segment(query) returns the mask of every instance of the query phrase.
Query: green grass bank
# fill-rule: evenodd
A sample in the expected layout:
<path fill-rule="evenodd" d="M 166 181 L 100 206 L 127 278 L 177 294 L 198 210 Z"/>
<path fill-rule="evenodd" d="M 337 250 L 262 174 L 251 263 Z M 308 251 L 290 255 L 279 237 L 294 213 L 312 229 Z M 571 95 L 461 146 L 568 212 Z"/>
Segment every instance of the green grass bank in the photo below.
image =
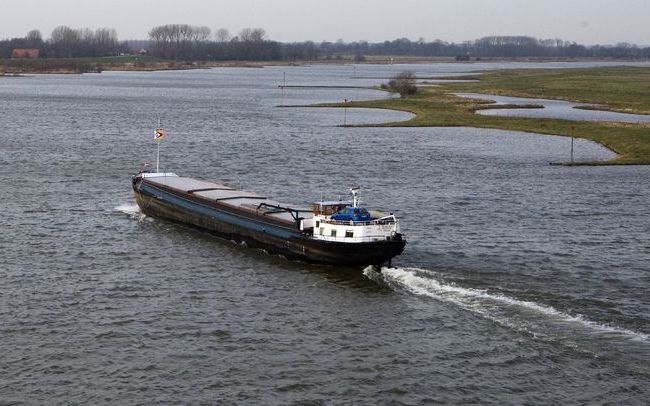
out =
<path fill-rule="evenodd" d="M 579 102 L 598 104 L 599 108 L 628 113 L 650 114 L 650 67 L 607 67 L 609 68 L 488 71 L 474 77 L 479 82 L 463 83 L 446 83 L 436 87 L 420 87 L 416 95 L 398 99 L 354 102 L 348 103 L 346 107 L 380 108 L 407 111 L 416 115 L 409 121 L 381 124 L 377 126 L 396 127 L 437 127 L 462 126 L 511 130 L 553 135 L 570 136 L 571 126 L 575 126 L 575 136 L 597 142 L 617 153 L 617 157 L 609 161 L 588 163 L 593 165 L 632 164 L 650 164 L 650 125 L 607 122 L 591 122 L 551 119 L 486 116 L 475 114 L 475 110 L 486 107 L 486 102 L 453 96 L 453 92 L 470 92 L 500 95 L 557 99 Z M 321 104 L 317 106 L 344 107 L 343 103 L 331 104 Z"/>

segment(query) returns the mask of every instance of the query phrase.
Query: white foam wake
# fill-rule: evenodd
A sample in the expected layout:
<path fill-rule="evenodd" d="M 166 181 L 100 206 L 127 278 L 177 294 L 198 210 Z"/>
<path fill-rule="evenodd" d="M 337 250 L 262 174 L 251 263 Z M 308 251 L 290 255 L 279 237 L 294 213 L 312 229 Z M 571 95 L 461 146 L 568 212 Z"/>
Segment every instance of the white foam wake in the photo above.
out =
<path fill-rule="evenodd" d="M 436 272 L 423 269 L 413 268 L 382 268 L 380 274 L 371 267 L 364 269 L 364 274 L 372 280 L 385 283 L 390 287 L 401 289 L 417 295 L 426 296 L 446 302 L 452 303 L 503 325 L 538 336 L 543 336 L 549 334 L 557 334 L 564 335 L 576 330 L 584 330 L 588 333 L 598 332 L 639 341 L 648 342 L 649 338 L 648 334 L 638 332 L 589 320 L 581 315 L 571 315 L 549 306 L 529 301 L 521 300 L 483 290 L 462 287 L 445 283 L 435 279 Z"/>
<path fill-rule="evenodd" d="M 118 211 L 128 215 L 133 218 L 135 219 L 142 220 L 145 216 L 145 215 L 141 213 L 139 206 L 136 204 L 125 203 L 118 206 L 113 209 L 116 211 Z"/>

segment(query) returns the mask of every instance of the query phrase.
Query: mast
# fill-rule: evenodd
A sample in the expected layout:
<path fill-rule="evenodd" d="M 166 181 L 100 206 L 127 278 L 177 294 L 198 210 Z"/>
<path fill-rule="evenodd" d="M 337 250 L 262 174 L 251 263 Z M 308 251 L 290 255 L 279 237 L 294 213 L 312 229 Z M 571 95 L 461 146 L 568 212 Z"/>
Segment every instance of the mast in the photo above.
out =
<path fill-rule="evenodd" d="M 156 173 L 159 173 L 159 169 L 160 151 L 160 142 L 158 142 L 157 145 L 157 151 L 156 168 Z"/>
<path fill-rule="evenodd" d="M 359 194 L 360 187 L 356 186 L 349 189 L 352 194 L 353 198 L 353 207 L 358 209 L 360 200 L 358 196 Z"/>
<path fill-rule="evenodd" d="M 159 169 L 160 151 L 160 142 L 161 141 L 157 140 L 157 153 L 156 168 L 156 172 L 159 173 Z M 157 128 L 160 129 L 161 127 L 161 120 L 159 115 L 158 120 L 158 124 Z M 156 133 L 157 134 L 158 134 L 157 130 Z"/>
<path fill-rule="evenodd" d="M 164 140 L 164 130 L 161 126 L 161 121 L 159 116 L 158 119 L 158 126 L 155 131 L 154 135 L 154 139 L 157 143 L 156 169 L 156 173 L 159 173 L 160 151 L 160 143 L 163 138 Z"/>

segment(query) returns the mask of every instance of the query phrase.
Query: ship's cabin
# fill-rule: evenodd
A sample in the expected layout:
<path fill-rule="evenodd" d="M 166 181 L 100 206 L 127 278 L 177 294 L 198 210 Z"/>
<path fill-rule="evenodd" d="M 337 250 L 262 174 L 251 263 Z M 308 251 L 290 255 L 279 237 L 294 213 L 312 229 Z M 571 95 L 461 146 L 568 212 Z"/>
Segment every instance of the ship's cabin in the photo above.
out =
<path fill-rule="evenodd" d="M 350 206 L 354 203 L 351 201 L 344 201 L 340 200 L 338 201 L 323 201 L 312 203 L 311 206 L 314 215 L 323 215 L 327 216 L 332 215 Z"/>
<path fill-rule="evenodd" d="M 399 222 L 393 214 L 367 209 L 359 206 L 360 200 L 358 196 L 359 188 L 352 188 L 353 201 L 326 201 L 316 202 L 312 204 L 313 217 L 309 224 L 313 238 L 329 241 L 359 243 L 385 240 L 394 238 L 400 233 Z"/>

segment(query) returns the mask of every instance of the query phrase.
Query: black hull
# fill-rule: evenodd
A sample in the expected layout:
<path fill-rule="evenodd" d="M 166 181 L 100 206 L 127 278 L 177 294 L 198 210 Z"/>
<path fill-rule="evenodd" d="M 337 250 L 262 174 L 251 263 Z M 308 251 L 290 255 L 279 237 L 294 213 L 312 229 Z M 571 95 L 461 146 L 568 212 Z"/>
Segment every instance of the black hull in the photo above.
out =
<path fill-rule="evenodd" d="M 297 230 L 291 231 L 294 235 L 288 238 L 279 237 L 268 233 L 217 220 L 194 212 L 183 207 L 175 205 L 158 198 L 140 193 L 136 188 L 135 192 L 137 203 L 144 214 L 192 226 L 209 232 L 225 239 L 238 242 L 245 242 L 248 247 L 263 249 L 270 254 L 281 255 L 290 260 L 298 260 L 313 263 L 347 266 L 381 265 L 387 263 L 394 257 L 401 254 L 407 242 L 400 238 L 382 241 L 355 243 L 334 242 L 313 239 Z"/>

